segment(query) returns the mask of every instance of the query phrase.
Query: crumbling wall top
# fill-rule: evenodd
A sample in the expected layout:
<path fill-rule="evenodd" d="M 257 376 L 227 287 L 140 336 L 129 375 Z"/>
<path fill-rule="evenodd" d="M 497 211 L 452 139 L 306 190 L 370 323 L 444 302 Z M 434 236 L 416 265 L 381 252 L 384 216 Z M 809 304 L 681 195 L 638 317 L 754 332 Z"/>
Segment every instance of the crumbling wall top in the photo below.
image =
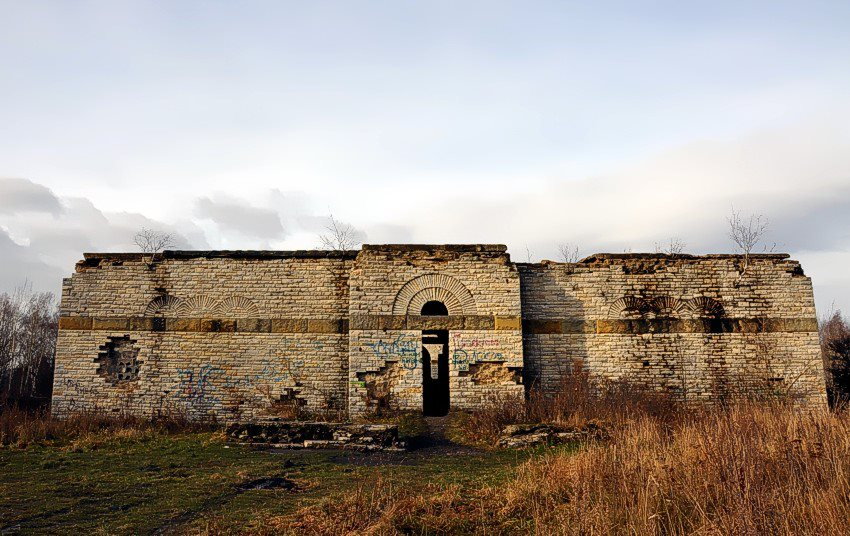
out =
<path fill-rule="evenodd" d="M 544 260 L 537 263 L 515 263 L 520 266 L 572 265 L 608 265 L 617 264 L 628 265 L 634 263 L 643 263 L 650 262 L 669 265 L 695 263 L 710 261 L 742 261 L 746 257 L 742 254 L 708 254 L 704 255 L 682 254 L 650 253 L 595 253 L 572 263 L 566 263 L 562 261 Z M 790 255 L 786 253 L 760 253 L 749 255 L 749 261 L 769 261 L 776 262 L 790 260 Z M 793 260 L 788 262 L 797 263 Z"/>
<path fill-rule="evenodd" d="M 365 251 L 375 251 L 386 252 L 390 251 L 403 252 L 410 252 L 423 250 L 430 251 L 446 251 L 466 253 L 507 253 L 507 246 L 500 244 L 364 244 L 361 248 Z"/>
<path fill-rule="evenodd" d="M 167 250 L 156 254 L 157 259 L 184 259 L 207 258 L 226 258 L 256 260 L 296 258 L 335 258 L 354 259 L 358 253 L 358 250 L 346 250 L 342 251 L 328 250 Z M 136 252 L 110 253 L 89 252 L 82 255 L 86 261 L 112 260 L 121 261 L 144 261 L 150 258 L 152 254 Z"/>
<path fill-rule="evenodd" d="M 745 256 L 742 254 L 710 254 L 702 255 L 682 254 L 652 253 L 596 253 L 580 260 L 579 263 L 590 263 L 602 260 L 662 260 L 681 261 L 694 260 L 717 259 L 741 259 Z M 760 253 L 758 254 L 750 254 L 749 257 L 754 260 L 758 259 L 781 260 L 791 257 L 786 253 Z"/>

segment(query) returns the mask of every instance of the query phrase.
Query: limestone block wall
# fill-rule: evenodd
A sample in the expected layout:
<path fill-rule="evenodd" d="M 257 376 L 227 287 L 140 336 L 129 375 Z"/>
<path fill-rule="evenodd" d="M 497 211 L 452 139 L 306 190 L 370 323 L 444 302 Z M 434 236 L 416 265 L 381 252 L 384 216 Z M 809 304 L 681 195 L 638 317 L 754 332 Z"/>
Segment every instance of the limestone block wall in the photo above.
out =
<path fill-rule="evenodd" d="M 469 246 L 379 246 L 365 245 L 356 259 L 350 275 L 349 389 L 349 413 L 356 415 L 375 409 L 378 399 L 385 396 L 391 405 L 400 409 L 421 410 L 423 406 L 422 330 L 440 329 L 449 331 L 449 386 L 450 406 L 457 409 L 472 408 L 481 404 L 494 391 L 523 395 L 522 370 L 523 365 L 519 276 L 504 246 L 481 245 Z M 448 310 L 448 317 L 420 317 L 422 304 L 432 300 L 444 303 Z"/>
<path fill-rule="evenodd" d="M 179 414 L 195 418 L 214 417 L 220 420 L 250 420 L 290 413 L 297 407 L 321 411 L 327 408 L 345 410 L 347 392 L 345 388 L 347 336 L 336 334 L 211 333 L 92 330 L 88 331 L 63 331 L 57 352 L 63 357 L 57 362 L 54 386 L 53 411 L 60 415 L 80 410 L 120 411 L 146 416 L 161 414 Z M 102 365 L 92 356 L 97 356 L 101 347 L 111 339 L 119 339 L 127 336 L 136 353 L 140 371 L 134 380 L 112 383 L 98 371 Z"/>
<path fill-rule="evenodd" d="M 826 401 L 811 280 L 805 276 L 799 264 L 783 255 L 754 255 L 745 271 L 739 256 L 710 255 L 706 256 L 622 254 L 593 256 L 573 264 L 547 262 L 518 265 L 521 276 L 527 382 L 553 390 L 576 363 L 601 378 L 635 381 L 670 391 L 684 399 L 708 399 L 743 390 L 761 390 L 792 393 L 819 403 Z"/>
<path fill-rule="evenodd" d="M 423 408 L 423 330 L 447 331 L 449 406 L 456 410 L 480 407 L 495 396 L 522 395 L 531 384 L 552 391 L 576 365 L 603 379 L 637 381 L 689 400 L 715 399 L 744 389 L 792 393 L 821 404 L 826 400 L 811 282 L 798 263 L 782 255 L 753 255 L 745 271 L 741 256 L 595 255 L 576 263 L 513 264 L 502 245 L 365 245 L 360 252 L 178 252 L 166 252 L 154 257 L 138 254 L 87 254 L 63 285 L 53 404 L 56 415 L 95 409 L 148 415 L 171 412 L 229 420 L 252 420 L 299 411 L 347 410 L 352 418 L 383 405 L 415 411 Z M 446 316 L 422 316 L 422 306 L 431 300 L 445 304 Z"/>
<path fill-rule="evenodd" d="M 87 255 L 63 286 L 53 403 L 55 414 L 95 408 L 149 415 L 159 412 L 179 411 L 193 417 L 212 416 L 222 420 L 260 418 L 299 408 L 306 411 L 347 408 L 348 326 L 348 273 L 355 253 L 315 252 L 167 252 L 154 258 L 137 254 Z"/>

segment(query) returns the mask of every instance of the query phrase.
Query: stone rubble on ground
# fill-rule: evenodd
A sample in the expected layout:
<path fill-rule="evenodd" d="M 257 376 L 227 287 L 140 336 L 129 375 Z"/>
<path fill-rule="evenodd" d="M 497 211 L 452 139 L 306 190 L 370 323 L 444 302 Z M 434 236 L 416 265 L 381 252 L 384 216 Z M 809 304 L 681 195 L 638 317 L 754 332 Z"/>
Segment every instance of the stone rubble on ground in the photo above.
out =
<path fill-rule="evenodd" d="M 233 423 L 228 426 L 226 432 L 229 440 L 237 442 L 279 448 L 299 449 L 303 448 L 322 449 L 349 449 L 367 451 L 404 451 L 405 443 L 399 440 L 397 426 L 388 424 L 353 424 L 318 422 L 290 422 L 274 420 L 264 422 L 244 423 Z"/>
<path fill-rule="evenodd" d="M 516 424 L 506 426 L 502 431 L 498 440 L 498 446 L 502 448 L 526 448 L 544 444 L 553 445 L 577 441 L 604 440 L 609 436 L 604 428 L 596 422 L 590 422 L 578 427 L 559 427 L 543 424 Z"/>

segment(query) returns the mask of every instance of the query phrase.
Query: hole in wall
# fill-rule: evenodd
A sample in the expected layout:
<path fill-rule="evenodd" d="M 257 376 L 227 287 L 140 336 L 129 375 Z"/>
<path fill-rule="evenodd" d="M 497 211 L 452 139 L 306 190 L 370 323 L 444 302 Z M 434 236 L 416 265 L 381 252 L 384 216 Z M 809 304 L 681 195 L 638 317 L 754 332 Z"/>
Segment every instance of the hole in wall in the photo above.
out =
<path fill-rule="evenodd" d="M 100 347 L 100 351 L 95 361 L 99 366 L 96 373 L 104 378 L 109 384 L 116 385 L 131 382 L 139 379 L 139 372 L 142 362 L 138 358 L 139 349 L 135 345 L 135 341 L 126 336 L 109 337 L 109 341 Z"/>

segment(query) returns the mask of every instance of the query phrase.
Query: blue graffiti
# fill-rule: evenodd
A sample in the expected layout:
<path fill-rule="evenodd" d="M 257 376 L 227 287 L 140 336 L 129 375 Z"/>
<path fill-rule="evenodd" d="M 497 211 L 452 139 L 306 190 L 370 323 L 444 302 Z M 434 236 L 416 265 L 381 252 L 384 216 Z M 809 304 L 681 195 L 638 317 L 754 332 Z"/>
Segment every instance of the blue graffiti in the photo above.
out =
<path fill-rule="evenodd" d="M 218 401 L 217 397 L 213 396 L 213 393 L 216 389 L 212 382 L 213 379 L 222 375 L 223 371 L 216 366 L 209 364 L 204 364 L 197 369 L 191 368 L 177 369 L 179 379 L 177 396 L 179 397 L 201 402 L 206 401 Z"/>
<path fill-rule="evenodd" d="M 379 341 L 367 344 L 372 350 L 375 356 L 387 360 L 398 359 L 404 368 L 410 370 L 416 369 L 421 362 L 421 357 L 420 348 L 421 342 L 418 337 L 414 338 L 401 333 L 392 342 Z"/>
<path fill-rule="evenodd" d="M 418 367 L 421 360 L 418 356 L 402 356 L 400 361 L 403 367 L 408 370 L 414 370 Z"/>
<path fill-rule="evenodd" d="M 412 338 L 403 334 L 399 334 L 392 342 L 378 341 L 374 343 L 367 343 L 373 350 L 376 356 L 401 356 L 410 355 L 419 356 L 419 348 L 420 342 L 418 338 Z"/>
<path fill-rule="evenodd" d="M 279 358 L 280 365 L 272 357 L 261 361 L 262 366 L 261 370 L 254 374 L 226 379 L 222 386 L 226 388 L 234 388 L 251 387 L 258 384 L 280 383 L 295 380 L 295 375 L 303 369 L 305 365 L 304 359 L 297 359 L 291 360 L 284 358 Z"/>

